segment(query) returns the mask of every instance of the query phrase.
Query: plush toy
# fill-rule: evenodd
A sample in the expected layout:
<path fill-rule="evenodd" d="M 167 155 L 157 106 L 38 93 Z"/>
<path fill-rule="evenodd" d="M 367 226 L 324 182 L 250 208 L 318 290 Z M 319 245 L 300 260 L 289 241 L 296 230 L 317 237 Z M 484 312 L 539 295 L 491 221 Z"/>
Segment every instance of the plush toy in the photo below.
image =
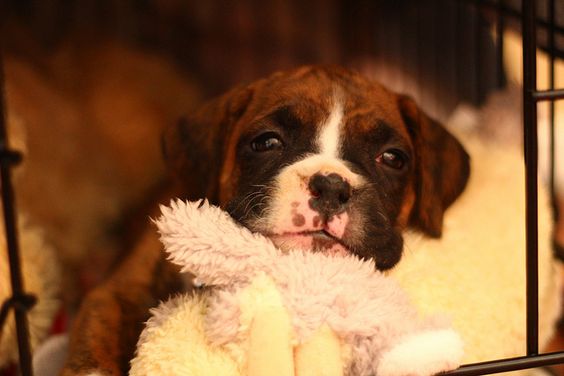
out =
<path fill-rule="evenodd" d="M 140 339 L 130 375 L 174 374 L 253 375 L 429 375 L 457 368 L 463 354 L 463 344 L 457 333 L 441 318 L 421 318 L 399 286 L 390 278 L 377 271 L 372 261 L 364 261 L 352 255 L 344 256 L 298 251 L 282 252 L 268 239 L 236 224 L 225 212 L 203 201 L 191 202 L 173 201 L 170 208 L 163 207 L 161 217 L 156 223 L 171 261 L 196 276 L 195 282 L 210 288 L 196 294 L 177 297 L 155 309 Z"/>

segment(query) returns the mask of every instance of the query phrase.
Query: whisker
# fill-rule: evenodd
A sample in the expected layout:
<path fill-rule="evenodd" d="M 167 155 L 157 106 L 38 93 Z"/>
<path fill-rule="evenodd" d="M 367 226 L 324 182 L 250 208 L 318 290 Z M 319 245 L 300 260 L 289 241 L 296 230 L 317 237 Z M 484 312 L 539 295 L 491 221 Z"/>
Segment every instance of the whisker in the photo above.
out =
<path fill-rule="evenodd" d="M 243 211 L 243 215 L 244 217 L 248 217 L 250 212 L 256 207 L 256 203 L 253 204 L 253 200 L 254 202 L 257 198 L 260 202 L 260 200 L 264 194 L 261 192 L 256 192 L 256 194 L 254 195 L 248 200 L 246 205 Z"/>
<path fill-rule="evenodd" d="M 256 195 L 260 195 L 262 193 L 259 191 L 253 191 L 255 192 L 251 192 L 241 199 L 238 203 L 232 210 L 232 212 L 237 212 L 241 207 L 241 206 L 245 204 L 250 200 Z"/>
<path fill-rule="evenodd" d="M 268 185 L 259 185 L 257 184 L 252 186 L 259 188 L 260 189 L 250 194 L 244 199 L 245 203 L 245 206 L 243 210 L 243 217 L 246 218 L 255 217 L 251 214 L 258 209 L 261 214 L 263 210 L 266 206 L 266 201 L 270 197 L 269 194 L 272 188 Z"/>

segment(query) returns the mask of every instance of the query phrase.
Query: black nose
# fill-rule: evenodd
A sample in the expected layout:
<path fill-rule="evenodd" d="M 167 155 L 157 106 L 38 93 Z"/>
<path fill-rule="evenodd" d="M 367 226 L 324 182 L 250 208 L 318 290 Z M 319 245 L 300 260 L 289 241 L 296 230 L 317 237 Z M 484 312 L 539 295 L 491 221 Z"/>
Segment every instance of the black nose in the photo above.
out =
<path fill-rule="evenodd" d="M 335 173 L 332 173 L 328 175 L 317 173 L 310 178 L 308 187 L 312 196 L 310 203 L 311 208 L 329 217 L 332 215 L 343 211 L 351 196 L 351 185 L 339 175 Z"/>

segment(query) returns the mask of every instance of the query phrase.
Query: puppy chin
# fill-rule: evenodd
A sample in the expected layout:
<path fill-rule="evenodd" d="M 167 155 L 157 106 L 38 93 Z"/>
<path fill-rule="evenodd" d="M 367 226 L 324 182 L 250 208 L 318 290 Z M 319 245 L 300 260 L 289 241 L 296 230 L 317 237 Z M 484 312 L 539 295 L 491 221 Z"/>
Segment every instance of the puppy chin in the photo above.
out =
<path fill-rule="evenodd" d="M 280 234 L 270 235 L 270 238 L 277 247 L 286 252 L 294 250 L 298 250 L 310 252 L 321 252 L 325 254 L 337 256 L 343 256 L 350 255 L 350 252 L 341 244 L 331 239 L 324 237 L 307 234 L 290 233 L 288 234 Z"/>

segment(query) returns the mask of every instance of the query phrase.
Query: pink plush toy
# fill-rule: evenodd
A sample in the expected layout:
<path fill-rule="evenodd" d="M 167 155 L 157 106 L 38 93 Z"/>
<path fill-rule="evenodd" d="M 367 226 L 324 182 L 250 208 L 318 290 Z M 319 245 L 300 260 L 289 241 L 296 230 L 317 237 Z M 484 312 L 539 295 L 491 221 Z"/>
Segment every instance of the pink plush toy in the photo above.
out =
<path fill-rule="evenodd" d="M 226 212 L 203 201 L 186 202 L 172 201 L 170 208 L 162 206 L 162 216 L 156 221 L 163 243 L 171 261 L 196 276 L 196 282 L 211 288 L 202 294 L 177 297 L 155 309 L 139 341 L 136 358 L 132 362 L 131 374 L 136 375 L 175 372 L 194 374 L 207 369 L 207 374 L 260 375 L 430 375 L 457 368 L 463 354 L 463 345 L 459 336 L 442 320 L 435 318 L 421 318 L 402 290 L 392 279 L 377 271 L 373 261 L 364 261 L 353 255 L 342 256 L 300 251 L 282 252 L 269 239 L 236 224 Z"/>

